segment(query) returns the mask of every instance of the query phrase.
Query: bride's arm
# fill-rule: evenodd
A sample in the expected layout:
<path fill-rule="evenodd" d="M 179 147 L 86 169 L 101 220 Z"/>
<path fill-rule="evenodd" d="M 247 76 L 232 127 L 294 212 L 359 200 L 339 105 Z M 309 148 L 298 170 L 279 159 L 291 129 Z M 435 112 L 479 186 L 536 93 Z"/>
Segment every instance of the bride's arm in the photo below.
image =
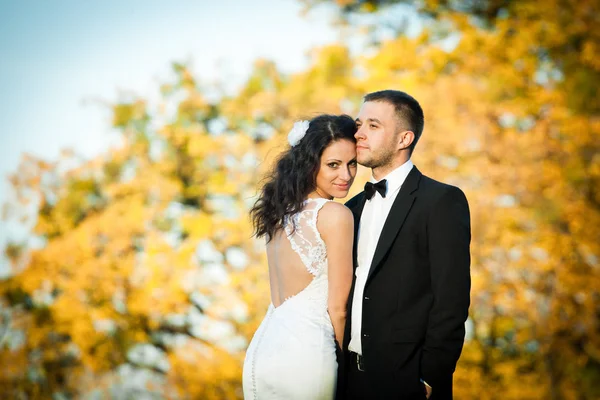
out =
<path fill-rule="evenodd" d="M 331 202 L 325 205 L 321 211 L 318 220 L 318 227 L 327 249 L 328 269 L 328 310 L 333 326 L 336 339 L 341 349 L 346 319 L 347 302 L 352 282 L 353 266 L 353 256 L 354 222 L 352 212 L 342 204 Z"/>

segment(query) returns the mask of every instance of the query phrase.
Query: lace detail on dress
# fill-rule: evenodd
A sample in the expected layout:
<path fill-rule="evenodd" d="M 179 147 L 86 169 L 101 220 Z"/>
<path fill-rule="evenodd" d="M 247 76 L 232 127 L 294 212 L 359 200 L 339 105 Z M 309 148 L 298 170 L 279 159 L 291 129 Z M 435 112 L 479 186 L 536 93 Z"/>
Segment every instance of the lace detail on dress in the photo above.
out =
<path fill-rule="evenodd" d="M 287 220 L 285 224 L 285 231 L 293 249 L 300 257 L 307 270 L 315 277 L 326 271 L 327 264 L 326 251 L 326 246 L 317 229 L 317 218 L 319 210 L 330 200 L 320 198 L 318 199 L 307 199 L 305 202 L 305 208 L 301 211 L 291 217 L 291 221 Z"/>
<path fill-rule="evenodd" d="M 322 199 L 308 199 L 303 205 L 302 210 L 285 221 L 284 230 L 272 246 L 282 245 L 281 252 L 273 257 L 276 265 L 270 264 L 269 267 L 278 268 L 284 276 L 287 271 L 311 280 L 300 292 L 286 298 L 277 308 L 271 303 L 264 319 L 250 343 L 244 364 L 243 375 L 243 391 L 245 399 L 278 400 L 302 400 L 311 399 L 334 400 L 338 366 L 336 359 L 336 349 L 333 326 L 327 310 L 328 296 L 328 279 L 326 247 L 317 229 L 317 216 L 319 211 L 328 200 Z M 310 272 L 308 276 L 302 269 L 302 265 Z M 284 232 L 290 243 L 285 243 Z"/>

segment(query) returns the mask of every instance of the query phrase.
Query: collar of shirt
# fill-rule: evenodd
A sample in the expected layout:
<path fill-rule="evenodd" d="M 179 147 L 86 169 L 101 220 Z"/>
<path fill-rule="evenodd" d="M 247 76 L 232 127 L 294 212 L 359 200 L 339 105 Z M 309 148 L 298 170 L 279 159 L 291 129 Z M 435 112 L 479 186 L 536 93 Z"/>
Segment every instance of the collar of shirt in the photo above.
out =
<path fill-rule="evenodd" d="M 387 180 L 387 192 L 386 198 L 394 193 L 399 190 L 408 175 L 412 169 L 414 165 L 410 159 L 403 164 L 392 171 L 389 174 L 382 178 Z M 373 183 L 379 182 L 372 176 L 370 180 Z"/>

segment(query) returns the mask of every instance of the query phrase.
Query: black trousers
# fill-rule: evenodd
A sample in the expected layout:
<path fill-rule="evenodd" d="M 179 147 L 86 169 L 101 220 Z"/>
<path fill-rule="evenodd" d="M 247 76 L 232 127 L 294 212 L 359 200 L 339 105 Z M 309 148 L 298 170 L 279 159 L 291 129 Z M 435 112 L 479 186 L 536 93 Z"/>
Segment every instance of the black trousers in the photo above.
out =
<path fill-rule="evenodd" d="M 345 391 L 345 398 L 349 400 L 364 400 L 371 399 L 373 395 L 372 390 L 370 392 L 368 385 L 365 372 L 358 369 L 357 361 L 356 357 L 357 357 L 356 353 L 350 353 L 350 365 L 349 367 Z"/>
<path fill-rule="evenodd" d="M 373 387 L 370 386 L 367 377 L 366 373 L 358 368 L 356 353 L 349 353 L 350 359 L 345 386 L 344 395 L 343 400 L 372 400 L 376 396 L 380 399 L 381 394 L 377 395 Z M 419 400 L 426 399 L 425 389 L 424 388 L 422 393 L 399 395 L 401 399 L 415 399 Z M 390 396 L 385 398 L 399 398 L 391 395 Z M 452 399 L 451 395 L 448 399 Z"/>

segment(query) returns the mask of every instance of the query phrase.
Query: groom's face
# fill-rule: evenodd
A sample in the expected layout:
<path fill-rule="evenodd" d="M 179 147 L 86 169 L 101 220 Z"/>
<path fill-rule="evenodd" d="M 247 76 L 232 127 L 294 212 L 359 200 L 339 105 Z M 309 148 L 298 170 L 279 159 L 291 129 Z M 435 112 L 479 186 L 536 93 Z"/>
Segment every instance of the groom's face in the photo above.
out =
<path fill-rule="evenodd" d="M 357 140 L 357 159 L 358 163 L 366 167 L 375 168 L 386 166 L 392 162 L 397 152 L 397 139 L 398 135 L 397 122 L 394 106 L 388 102 L 380 101 L 364 102 L 361 108 L 358 117 L 356 118 L 357 130 L 355 137 Z"/>

